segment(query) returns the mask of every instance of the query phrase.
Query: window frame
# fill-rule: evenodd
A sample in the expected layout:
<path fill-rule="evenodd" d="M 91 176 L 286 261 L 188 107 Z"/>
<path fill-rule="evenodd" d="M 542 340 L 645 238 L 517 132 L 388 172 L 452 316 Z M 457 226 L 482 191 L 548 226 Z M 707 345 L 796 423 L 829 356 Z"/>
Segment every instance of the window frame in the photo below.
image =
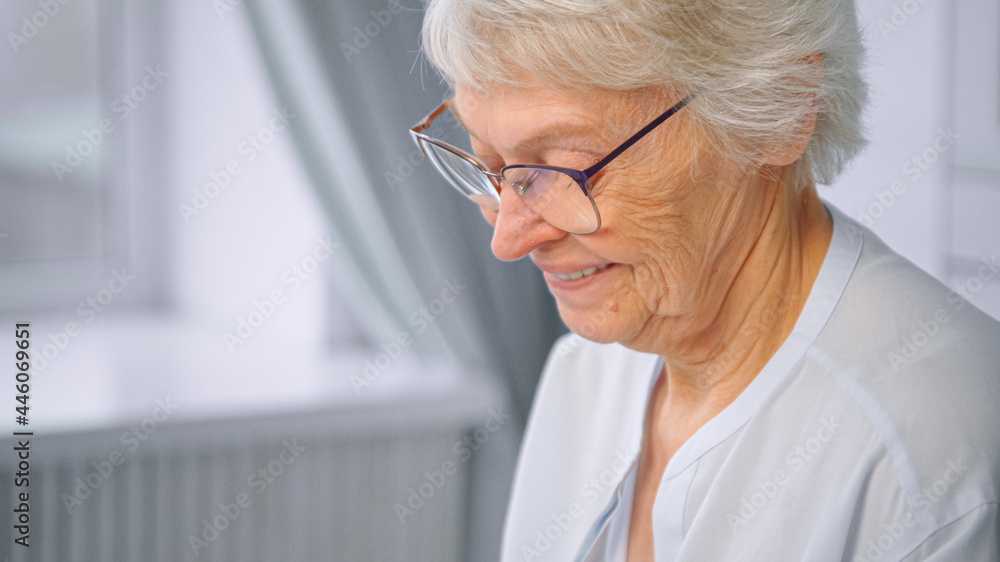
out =
<path fill-rule="evenodd" d="M 101 255 L 90 258 L 61 258 L 40 260 L 0 262 L 0 312 L 6 315 L 55 310 L 69 312 L 108 287 L 117 272 L 135 277 L 126 289 L 115 295 L 114 309 L 153 306 L 167 300 L 166 283 L 169 250 L 163 213 L 168 185 L 164 165 L 167 144 L 164 132 L 168 96 L 163 92 L 123 119 L 115 121 L 115 130 L 102 141 L 109 156 L 102 163 L 96 181 L 102 184 L 104 220 L 101 230 L 104 242 Z M 100 73 L 96 96 L 101 117 L 110 116 L 110 104 L 130 86 L 141 82 L 148 66 L 164 65 L 165 40 L 162 26 L 167 8 L 159 3 L 136 4 L 117 0 L 90 0 L 96 3 L 99 69 Z M 5 236 L 0 243 L 13 243 L 18 233 L 0 228 Z"/>

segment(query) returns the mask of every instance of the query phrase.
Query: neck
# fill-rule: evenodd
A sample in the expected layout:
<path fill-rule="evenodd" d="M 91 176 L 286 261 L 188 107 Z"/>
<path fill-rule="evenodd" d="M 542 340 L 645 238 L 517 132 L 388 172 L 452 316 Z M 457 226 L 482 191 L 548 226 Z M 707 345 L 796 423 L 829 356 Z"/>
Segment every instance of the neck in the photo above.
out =
<path fill-rule="evenodd" d="M 791 332 L 819 271 L 832 235 L 832 221 L 812 186 L 794 192 L 774 181 L 774 185 L 767 186 L 774 197 L 764 219 L 753 229 L 740 265 L 730 279 L 727 288 L 709 308 L 715 312 L 679 320 L 689 326 L 678 339 L 675 331 L 669 341 L 662 341 L 657 352 L 665 357 L 663 390 L 666 405 L 675 404 L 688 411 L 697 410 L 710 417 L 722 410 L 744 390 L 770 359 Z"/>

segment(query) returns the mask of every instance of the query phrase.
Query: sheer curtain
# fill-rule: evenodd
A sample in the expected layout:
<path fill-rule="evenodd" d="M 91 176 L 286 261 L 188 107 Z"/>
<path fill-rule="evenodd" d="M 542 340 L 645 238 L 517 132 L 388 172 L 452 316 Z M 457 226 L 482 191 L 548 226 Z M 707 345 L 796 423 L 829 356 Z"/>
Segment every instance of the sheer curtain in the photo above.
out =
<path fill-rule="evenodd" d="M 418 55 L 422 7 L 417 1 L 405 5 L 392 0 L 339 0 L 335 2 L 255 0 L 247 3 L 252 26 L 279 101 L 295 116 L 289 123 L 302 159 L 333 230 L 354 265 L 353 271 L 339 273 L 342 284 L 374 339 L 386 342 L 415 323 L 413 315 L 450 285 L 461 295 L 435 318 L 435 330 L 415 339 L 414 347 L 427 356 L 450 354 L 463 363 L 480 365 L 497 374 L 509 390 L 516 422 L 523 424 L 546 354 L 563 327 L 542 279 L 529 260 L 505 264 L 497 260 L 489 250 L 491 231 L 474 206 L 450 191 L 409 138 L 408 128 L 440 103 L 449 92 Z M 449 140 L 458 140 L 463 133 L 452 123 L 441 125 Z M 503 504 L 490 507 L 502 513 Z"/>

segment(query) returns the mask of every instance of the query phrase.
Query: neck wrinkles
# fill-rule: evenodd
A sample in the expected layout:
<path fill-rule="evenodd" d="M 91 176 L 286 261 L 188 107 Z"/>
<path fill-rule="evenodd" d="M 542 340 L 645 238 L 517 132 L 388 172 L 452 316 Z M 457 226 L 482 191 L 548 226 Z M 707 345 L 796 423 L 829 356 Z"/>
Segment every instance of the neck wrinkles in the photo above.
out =
<path fill-rule="evenodd" d="M 775 193 L 767 216 L 717 312 L 704 327 L 680 342 L 665 344 L 660 353 L 665 357 L 663 399 L 684 409 L 703 409 L 709 417 L 722 410 L 746 388 L 790 334 L 816 278 L 832 236 L 832 221 L 811 185 L 795 194 L 781 185 L 761 186 Z"/>

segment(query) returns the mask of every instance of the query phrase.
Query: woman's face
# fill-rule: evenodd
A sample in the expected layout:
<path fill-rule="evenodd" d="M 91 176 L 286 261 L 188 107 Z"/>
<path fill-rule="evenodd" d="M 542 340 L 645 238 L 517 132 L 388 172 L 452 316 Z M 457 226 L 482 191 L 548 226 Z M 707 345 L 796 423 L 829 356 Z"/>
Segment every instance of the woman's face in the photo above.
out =
<path fill-rule="evenodd" d="M 710 328 L 724 305 L 726 296 L 769 211 L 775 193 L 753 173 L 749 174 L 718 155 L 704 138 L 697 136 L 687 111 L 683 109 L 613 161 L 592 179 L 593 197 L 601 216 L 601 229 L 590 235 L 573 235 L 549 225 L 531 211 L 511 188 L 502 189 L 499 213 L 483 212 L 495 229 L 492 248 L 498 259 L 516 260 L 528 255 L 540 269 L 557 303 L 563 320 L 574 332 L 597 342 L 620 342 L 637 349 L 659 349 L 666 339 L 677 343 Z M 637 95 L 608 92 L 572 94 L 553 91 L 539 84 L 525 88 L 501 87 L 485 93 L 465 86 L 457 88 L 453 107 L 471 136 L 475 152 L 493 171 L 510 164 L 538 164 L 580 169 L 587 169 L 687 93 L 672 98 L 650 95 L 657 105 L 631 103 L 643 100 Z"/>

